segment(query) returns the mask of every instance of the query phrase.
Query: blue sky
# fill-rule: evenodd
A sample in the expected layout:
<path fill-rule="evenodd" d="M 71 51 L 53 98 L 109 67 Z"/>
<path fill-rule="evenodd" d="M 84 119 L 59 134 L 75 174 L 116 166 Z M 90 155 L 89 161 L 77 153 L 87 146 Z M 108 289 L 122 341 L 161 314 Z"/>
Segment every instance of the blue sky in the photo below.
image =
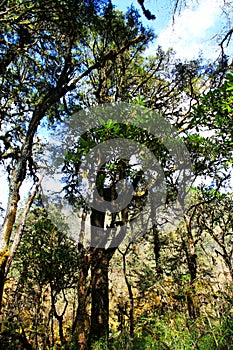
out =
<path fill-rule="evenodd" d="M 176 15 L 174 23 L 172 19 L 172 11 L 174 4 L 174 0 L 167 0 L 163 1 L 155 0 L 145 0 L 145 7 L 151 10 L 152 13 L 156 15 L 156 20 L 152 21 L 146 20 L 141 10 L 137 0 L 113 0 L 113 4 L 124 12 L 132 3 L 137 8 L 142 16 L 141 19 L 145 25 L 151 26 L 154 30 L 158 38 L 150 46 L 146 53 L 153 55 L 158 45 L 162 46 L 165 50 L 172 48 L 176 51 L 178 57 L 182 59 L 190 59 L 197 58 L 201 51 L 205 59 L 216 60 L 220 52 L 219 44 L 220 40 L 219 34 L 223 36 L 232 25 L 231 20 L 233 16 L 232 4 L 228 7 L 224 6 L 224 0 L 187 0 L 187 6 L 182 9 L 180 13 Z M 232 57 L 233 46 L 232 43 L 225 52 Z M 224 14 L 223 8 L 226 10 Z"/>

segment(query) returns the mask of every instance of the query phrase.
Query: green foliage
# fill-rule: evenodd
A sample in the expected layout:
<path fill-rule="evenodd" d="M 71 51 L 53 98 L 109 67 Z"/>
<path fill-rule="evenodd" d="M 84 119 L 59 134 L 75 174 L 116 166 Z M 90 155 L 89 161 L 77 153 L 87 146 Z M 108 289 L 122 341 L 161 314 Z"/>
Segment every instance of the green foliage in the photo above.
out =
<path fill-rule="evenodd" d="M 21 168 L 14 199 L 26 173 L 36 174 L 37 167 L 35 153 L 42 164 L 40 139 L 34 137 L 42 118 L 44 127 L 53 128 L 67 118 L 72 121 L 70 114 L 100 103 L 126 101 L 152 109 L 166 116 L 182 136 L 192 156 L 195 176 L 210 176 L 213 180 L 213 188 L 199 187 L 191 199 L 184 222 L 175 230 L 160 232 L 156 238 L 153 232 L 131 245 L 127 257 L 127 270 L 124 275 L 132 287 L 134 305 L 133 316 L 135 337 L 129 336 L 129 297 L 127 291 L 110 291 L 115 299 L 111 316 L 115 323 L 109 342 L 100 340 L 93 346 L 93 350 L 166 349 L 232 349 L 233 337 L 232 291 L 228 288 L 232 274 L 232 196 L 220 192 L 227 189 L 222 181 L 232 165 L 232 141 L 233 75 L 231 70 L 226 74 L 226 67 L 218 66 L 202 67 L 201 61 L 179 62 L 172 51 L 165 53 L 159 47 L 154 57 L 145 58 L 144 50 L 154 34 L 141 25 L 137 11 L 131 7 L 126 14 L 114 9 L 110 1 L 74 1 L 53 0 L 27 1 L 12 0 L 3 2 L 1 23 L 3 33 L 0 59 L 2 106 L 0 113 L 0 159 L 6 172 L 10 176 L 19 170 L 15 165 L 25 163 L 25 167 Z M 79 321 L 76 317 L 80 299 L 77 290 L 81 270 L 86 284 L 91 256 L 90 252 L 78 250 L 76 244 L 68 237 L 65 220 L 56 213 L 50 217 L 43 208 L 34 208 L 28 216 L 21 242 L 5 287 L 5 295 L 1 331 L 0 347 L 8 350 L 29 348 L 42 349 L 77 349 L 79 339 L 73 336 L 73 331 Z M 68 195 L 76 197 L 77 177 L 83 157 L 95 146 L 112 138 L 126 138 L 139 142 L 153 153 L 163 168 L 168 184 L 168 199 L 174 199 L 175 188 L 172 164 L 168 151 L 162 142 L 143 129 L 116 123 L 111 116 L 106 124 L 102 119 L 102 127 L 90 130 L 85 134 L 68 150 L 65 161 Z M 137 171 L 131 171 L 128 163 L 123 159 L 118 159 L 103 165 L 96 182 L 101 194 L 109 177 L 116 183 L 123 177 L 134 179 Z M 82 294 L 89 318 L 91 285 L 79 286 L 78 292 Z M 190 304 L 200 311 L 195 320 L 187 316 Z M 134 189 L 146 189 L 146 179 L 140 171 L 141 180 Z M 144 203 L 142 199 L 135 199 L 134 215 Z M 144 119 L 139 115 L 137 120 L 146 126 L 148 121 L 145 113 Z M 29 139 L 28 152 L 22 157 L 22 149 Z M 194 266 L 196 276 L 192 280 L 190 266 Z M 122 300 L 124 307 L 123 311 L 117 308 Z M 119 270 L 120 263 L 115 263 L 114 268 Z M 80 198 L 79 207 L 84 204 Z M 40 115 L 37 120 L 31 118 Z"/>
<path fill-rule="evenodd" d="M 208 323 L 203 324 L 202 320 L 197 320 L 196 324 L 191 324 L 189 320 L 182 316 L 173 314 L 172 318 L 162 318 L 153 323 L 153 327 L 148 324 L 144 326 L 144 330 L 140 333 L 136 333 L 134 339 L 132 340 L 129 335 L 125 332 L 119 335 L 114 335 L 107 346 L 107 342 L 99 341 L 92 350 L 106 349 L 111 350 L 120 350 L 124 349 L 129 350 L 165 350 L 169 349 L 186 350 L 191 350 L 196 348 L 201 350 L 212 349 L 223 349 L 232 350 L 232 324 L 229 324 L 225 327 L 221 327 L 221 324 L 217 324 L 213 327 L 208 325 Z"/>
<path fill-rule="evenodd" d="M 96 342 L 95 343 L 93 346 L 93 350 L 107 350 L 109 349 L 107 341 L 103 340 L 105 339 L 101 339 Z"/>
<path fill-rule="evenodd" d="M 41 287 L 45 286 L 49 284 L 53 290 L 57 293 L 67 288 L 71 287 L 76 284 L 78 273 L 78 269 L 80 262 L 77 246 L 67 235 L 67 227 L 61 217 L 59 218 L 57 213 L 57 218 L 49 217 L 45 210 L 38 208 L 31 212 L 28 218 L 27 223 L 17 255 L 15 263 L 18 265 L 18 269 L 23 271 L 22 278 L 28 281 L 31 280 L 31 283 L 36 282 Z M 54 223 L 54 222 L 58 222 L 59 219 L 59 231 Z"/>
<path fill-rule="evenodd" d="M 226 170 L 232 162 L 232 136 L 231 131 L 233 127 L 232 108 L 232 73 L 230 71 L 222 78 L 220 83 L 216 86 L 215 81 L 211 82 L 210 86 L 206 93 L 202 95 L 198 106 L 194 108 L 193 115 L 192 124 L 196 131 L 196 133 L 188 136 L 188 146 L 190 151 L 193 156 L 193 162 L 196 168 L 196 171 L 212 175 L 215 173 Z M 199 131 L 203 131 L 207 134 L 203 137 L 201 137 Z M 199 163 L 199 157 L 202 161 Z"/>
<path fill-rule="evenodd" d="M 63 331 L 63 319 L 65 314 L 69 299 L 73 294 L 76 287 L 79 274 L 80 261 L 80 257 L 77 246 L 73 240 L 68 237 L 66 224 L 60 214 L 56 214 L 54 209 L 54 214 L 49 217 L 45 210 L 40 208 L 35 208 L 29 213 L 19 248 L 12 266 L 11 276 L 13 276 L 11 289 L 6 291 L 8 295 L 8 302 L 5 311 L 5 316 L 3 324 L 1 341 L 3 342 L 5 348 L 10 350 L 16 341 L 19 349 L 27 342 L 27 337 L 32 342 L 44 347 L 46 343 L 50 343 L 52 348 L 55 342 L 63 346 L 65 335 L 62 336 L 55 321 L 59 320 L 59 326 Z M 59 231 L 53 222 L 59 223 Z M 5 334 L 9 341 L 5 341 Z M 67 323 L 67 328 L 71 326 Z"/>

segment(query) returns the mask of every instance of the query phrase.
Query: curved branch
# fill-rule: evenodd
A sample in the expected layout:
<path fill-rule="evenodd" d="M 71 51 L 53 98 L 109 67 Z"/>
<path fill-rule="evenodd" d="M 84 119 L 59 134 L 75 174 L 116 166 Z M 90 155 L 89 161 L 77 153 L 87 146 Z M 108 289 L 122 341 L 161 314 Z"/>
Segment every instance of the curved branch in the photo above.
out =
<path fill-rule="evenodd" d="M 140 5 L 143 12 L 143 13 L 148 20 L 155 20 L 156 18 L 156 16 L 151 13 L 150 10 L 146 9 L 144 5 L 144 0 L 138 0 L 139 5 Z"/>
<path fill-rule="evenodd" d="M 225 42 L 227 41 L 226 46 L 226 48 L 229 44 L 233 33 L 233 26 L 227 33 L 222 40 L 219 45 L 220 45 L 221 48 L 222 56 L 224 56 L 224 47 L 223 47 Z"/>

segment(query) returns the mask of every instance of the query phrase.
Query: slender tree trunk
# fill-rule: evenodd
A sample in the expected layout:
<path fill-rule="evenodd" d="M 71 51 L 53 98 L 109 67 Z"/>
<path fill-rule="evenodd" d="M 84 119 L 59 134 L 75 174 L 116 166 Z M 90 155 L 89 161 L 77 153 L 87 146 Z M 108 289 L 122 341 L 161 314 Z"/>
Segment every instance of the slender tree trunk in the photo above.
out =
<path fill-rule="evenodd" d="M 43 178 L 43 175 L 42 175 L 35 187 L 32 193 L 29 197 L 27 201 L 19 219 L 19 222 L 15 231 L 15 236 L 11 247 L 9 247 L 9 242 L 14 222 L 15 222 L 17 209 L 18 206 L 19 196 L 18 190 L 23 180 L 18 181 L 18 185 L 13 188 L 12 191 L 13 195 L 13 199 L 9 198 L 9 203 L 11 203 L 11 209 L 8 210 L 9 214 L 5 219 L 5 223 L 3 224 L 2 233 L 1 231 L 2 236 L 1 238 L 5 237 L 4 241 L 5 245 L 1 247 L 1 251 L 0 256 L 1 256 L 0 267 L 0 310 L 1 312 L 2 301 L 4 289 L 5 279 L 9 271 L 11 263 L 13 259 L 18 247 L 20 243 L 21 237 L 25 223 L 27 214 L 29 210 L 37 192 Z"/>
<path fill-rule="evenodd" d="M 38 127 L 45 114 L 53 104 L 60 100 L 67 92 L 75 89 L 77 83 L 99 66 L 99 62 L 97 62 L 79 75 L 69 86 L 69 64 L 71 56 L 71 51 L 74 38 L 72 36 L 65 58 L 65 63 L 61 74 L 55 86 L 48 89 L 47 93 L 40 97 L 36 106 L 25 137 L 25 141 L 21 148 L 20 157 L 11 177 L 9 195 L 7 208 L 5 217 L 2 228 L 0 232 L 0 311 L 1 314 L 2 301 L 5 278 L 5 271 L 6 265 L 9 255 L 9 244 L 13 228 L 15 223 L 19 199 L 19 190 L 26 176 L 27 167 L 27 163 L 31 156 L 33 140 Z M 122 48 L 119 52 L 115 52 L 115 57 L 122 51 L 122 52 L 134 42 L 129 42 L 127 47 Z M 111 59 L 107 53 L 105 60 Z M 135 39 L 140 41 L 142 38 L 141 36 Z"/>
<path fill-rule="evenodd" d="M 0 234 L 0 275 L 1 279 L 0 286 L 0 312 L 1 314 L 2 300 L 4 287 L 5 277 L 6 279 L 5 272 L 7 261 L 10 255 L 9 245 L 13 229 L 14 224 L 15 224 L 18 207 L 19 199 L 20 201 L 19 191 L 22 184 L 25 179 L 27 170 L 27 163 L 31 156 L 33 140 L 35 134 L 42 118 L 49 107 L 55 102 L 60 99 L 63 90 L 59 88 L 57 89 L 52 89 L 45 95 L 40 104 L 36 107 L 29 125 L 27 133 L 25 137 L 25 141 L 22 146 L 21 151 L 21 155 L 17 164 L 12 174 L 10 182 L 8 202 L 7 206 L 6 213 Z"/>
<path fill-rule="evenodd" d="M 189 292 L 187 296 L 187 302 L 188 310 L 190 318 L 196 319 L 195 318 L 200 314 L 198 298 L 194 282 L 196 281 L 197 275 L 197 255 L 196 255 L 194 239 L 192 233 L 191 221 L 187 218 L 186 219 L 187 237 L 185 242 L 184 240 L 184 248 L 186 256 L 188 268 L 190 275 L 190 288 Z"/>
<path fill-rule="evenodd" d="M 156 270 L 158 277 L 161 277 L 163 273 L 163 269 L 162 269 L 160 256 L 161 244 L 159 235 L 159 231 L 156 225 L 153 225 L 153 229 L 154 249 L 154 253 L 156 266 Z"/>
<path fill-rule="evenodd" d="M 88 276 L 88 272 L 90 267 L 90 256 L 84 248 L 84 240 L 85 234 L 87 213 L 84 207 L 82 215 L 81 227 L 78 246 L 82 263 L 79 270 L 78 289 L 78 306 L 75 318 L 73 323 L 72 330 L 72 337 L 73 339 L 77 338 L 78 345 L 80 350 L 88 350 L 88 336 L 90 331 L 90 327 L 89 316 L 87 312 L 87 298 L 89 291 L 89 287 L 87 283 Z"/>
<path fill-rule="evenodd" d="M 38 181 L 35 186 L 27 201 L 19 218 L 17 226 L 15 230 L 15 234 L 14 239 L 9 251 L 9 255 L 7 261 L 5 269 L 5 275 L 7 276 L 8 273 L 13 259 L 16 252 L 20 243 L 28 212 L 38 191 L 44 176 L 44 172 Z"/>
<path fill-rule="evenodd" d="M 221 256 L 223 260 L 229 271 L 230 276 L 232 281 L 233 281 L 233 259 L 232 261 L 233 253 L 233 247 L 229 253 L 227 250 L 225 244 L 225 242 L 221 242 L 219 238 L 212 232 L 211 233 L 211 234 L 214 239 L 220 247 L 222 251 L 222 252 L 216 249 L 215 250 L 216 254 Z"/>
<path fill-rule="evenodd" d="M 72 330 L 73 335 L 77 336 L 79 347 L 80 350 L 88 350 L 88 337 L 90 329 L 89 323 L 89 316 L 87 312 L 87 303 L 88 287 L 87 282 L 88 272 L 90 264 L 89 260 L 89 256 L 81 252 L 82 256 L 82 265 L 79 272 L 78 289 L 78 307 Z"/>
<path fill-rule="evenodd" d="M 2 304 L 3 296 L 5 280 L 5 268 L 7 260 L 8 259 L 4 259 L 6 260 L 1 262 L 0 271 L 0 312 L 1 314 Z"/>
<path fill-rule="evenodd" d="M 6 267 L 8 259 L 10 255 L 9 245 L 12 232 L 14 223 L 15 223 L 19 199 L 20 199 L 19 194 L 19 189 L 21 185 L 22 181 L 17 175 L 17 171 L 14 177 L 13 175 L 10 186 L 10 193 L 8 201 L 8 206 L 6 212 L 6 214 L 0 234 L 0 292 L 0 312 L 1 314 L 2 302 L 3 294 L 6 275 Z"/>
<path fill-rule="evenodd" d="M 134 334 L 134 299 L 132 287 L 128 278 L 127 273 L 127 267 L 126 256 L 128 251 L 130 247 L 130 243 L 124 253 L 119 250 L 119 251 L 122 255 L 123 259 L 123 269 L 125 281 L 128 290 L 130 306 L 129 313 L 130 335 L 133 340 Z"/>

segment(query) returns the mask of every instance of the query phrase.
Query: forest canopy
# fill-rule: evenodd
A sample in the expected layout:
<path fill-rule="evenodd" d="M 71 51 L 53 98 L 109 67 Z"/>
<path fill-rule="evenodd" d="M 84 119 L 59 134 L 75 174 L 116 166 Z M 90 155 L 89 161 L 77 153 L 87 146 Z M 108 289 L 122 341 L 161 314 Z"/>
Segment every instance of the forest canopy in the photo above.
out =
<path fill-rule="evenodd" d="M 233 307 L 232 303 L 233 259 L 232 137 L 233 117 L 233 77 L 232 58 L 225 54 L 225 47 L 231 41 L 232 29 L 227 28 L 219 40 L 220 52 L 218 59 L 213 62 L 202 59 L 180 60 L 173 49 L 166 51 L 158 46 L 152 56 L 145 53 L 157 34 L 145 25 L 139 9 L 148 20 L 156 21 L 159 14 L 153 13 L 148 2 L 140 1 L 124 13 L 109 1 L 62 1 L 6 0 L 1 3 L 0 17 L 1 33 L 0 71 L 1 99 L 0 124 L 1 200 L 0 269 L 0 348 L 5 349 L 174 349 L 232 349 Z M 170 8 L 174 16 L 183 7 L 183 1 L 173 1 Z M 231 4 L 225 3 L 223 9 L 232 15 Z M 8 197 L 6 206 L 4 195 L 7 191 Z"/>

